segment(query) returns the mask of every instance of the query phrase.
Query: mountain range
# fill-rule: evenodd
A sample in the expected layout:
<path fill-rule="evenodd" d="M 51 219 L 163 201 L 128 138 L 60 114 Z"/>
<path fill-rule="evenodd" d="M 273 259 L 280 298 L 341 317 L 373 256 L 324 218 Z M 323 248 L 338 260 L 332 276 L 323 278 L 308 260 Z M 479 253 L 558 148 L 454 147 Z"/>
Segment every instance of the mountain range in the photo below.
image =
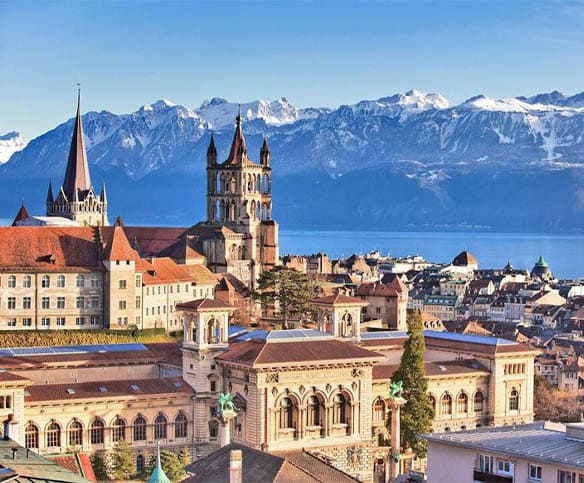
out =
<path fill-rule="evenodd" d="M 260 100 L 240 105 L 215 97 L 194 110 L 163 99 L 129 114 L 115 114 L 107 111 L 86 113 L 83 118 L 88 156 L 95 184 L 106 179 L 111 216 L 119 214 L 133 223 L 190 224 L 203 217 L 205 152 L 212 131 L 222 159 L 229 150 L 236 113 L 241 109 L 250 157 L 257 160 L 262 139 L 266 134 L 271 148 L 274 183 L 274 215 L 283 226 L 391 230 L 478 229 L 508 231 L 582 231 L 584 227 L 584 92 L 570 97 L 557 92 L 499 100 L 480 95 L 456 105 L 441 95 L 413 90 L 404 93 L 335 108 L 295 108 L 285 97 L 271 102 Z M 35 213 L 42 213 L 48 179 L 59 185 L 62 181 L 73 124 L 73 118 L 31 141 L 23 148 L 14 148 L 9 160 L 0 167 L 0 216 L 11 216 L 23 197 Z M 0 136 L 0 161 L 7 151 L 2 143 L 15 135 Z"/>

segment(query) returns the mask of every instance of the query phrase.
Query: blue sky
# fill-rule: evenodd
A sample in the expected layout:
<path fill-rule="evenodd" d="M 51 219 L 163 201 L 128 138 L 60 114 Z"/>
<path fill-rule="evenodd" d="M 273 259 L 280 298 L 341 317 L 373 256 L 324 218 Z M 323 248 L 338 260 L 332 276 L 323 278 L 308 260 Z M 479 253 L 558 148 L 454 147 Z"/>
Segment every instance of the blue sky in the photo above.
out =
<path fill-rule="evenodd" d="M 0 133 L 18 129 L 31 139 L 73 115 L 76 81 L 83 84 L 83 110 L 108 110 L 119 113 L 132 112 L 142 105 L 163 97 L 194 108 L 205 99 L 218 96 L 243 103 L 257 98 L 274 99 L 285 95 L 296 106 L 335 106 L 388 95 L 414 88 L 441 93 L 456 103 L 480 93 L 499 98 L 557 90 L 569 94 L 584 91 L 584 3 L 551 1 L 423 1 L 393 2 L 303 1 L 221 2 L 8 1 L 0 0 Z"/>

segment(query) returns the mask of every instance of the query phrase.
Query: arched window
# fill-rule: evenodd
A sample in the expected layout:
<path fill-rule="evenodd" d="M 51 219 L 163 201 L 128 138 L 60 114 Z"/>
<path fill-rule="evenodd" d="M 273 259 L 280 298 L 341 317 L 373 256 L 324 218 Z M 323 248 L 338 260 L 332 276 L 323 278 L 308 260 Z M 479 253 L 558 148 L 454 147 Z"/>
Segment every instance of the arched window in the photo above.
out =
<path fill-rule="evenodd" d="M 215 440 L 217 438 L 218 432 L 218 421 L 216 420 L 210 420 L 208 424 L 209 428 L 209 436 L 211 440 Z"/>
<path fill-rule="evenodd" d="M 270 187 L 269 183 L 269 179 L 268 175 L 264 174 L 262 180 L 262 190 L 263 194 L 269 194 Z"/>
<path fill-rule="evenodd" d="M 39 429 L 37 425 L 29 421 L 25 429 L 25 448 L 38 449 L 39 447 Z"/>
<path fill-rule="evenodd" d="M 48 425 L 46 432 L 46 447 L 61 447 L 61 429 L 58 423 L 53 422 Z"/>
<path fill-rule="evenodd" d="M 104 444 L 104 425 L 103 421 L 99 419 L 95 419 L 91 424 L 90 429 L 90 443 L 93 445 Z"/>
<path fill-rule="evenodd" d="M 81 423 L 78 421 L 72 421 L 69 427 L 69 432 L 68 430 L 69 436 L 69 446 L 81 446 L 83 441 L 83 429 Z"/>
<path fill-rule="evenodd" d="M 381 397 L 379 397 L 374 401 L 373 408 L 373 421 L 378 422 L 384 421 L 385 419 L 385 413 L 386 409 L 385 407 L 385 403 Z"/>
<path fill-rule="evenodd" d="M 215 177 L 216 185 L 215 190 L 216 194 L 221 194 L 221 178 L 219 174 L 216 174 Z"/>
<path fill-rule="evenodd" d="M 434 396 L 433 395 L 429 395 L 429 401 L 431 406 L 434 413 L 435 415 L 436 413 L 436 400 Z"/>
<path fill-rule="evenodd" d="M 50 278 L 48 275 L 44 275 L 41 280 L 41 287 L 44 288 L 50 288 Z"/>
<path fill-rule="evenodd" d="M 260 179 L 261 179 L 259 174 L 257 174 L 255 178 L 255 190 L 258 194 L 260 192 L 261 188 L 261 183 Z"/>
<path fill-rule="evenodd" d="M 145 418 L 140 415 L 134 420 L 133 437 L 134 441 L 142 441 L 146 440 L 146 428 L 147 426 Z"/>
<path fill-rule="evenodd" d="M 85 285 L 85 277 L 81 274 L 76 277 L 76 287 L 79 288 L 83 288 Z"/>
<path fill-rule="evenodd" d="M 280 403 L 280 428 L 282 429 L 289 428 L 293 428 L 293 404 L 291 398 L 283 398 Z"/>
<path fill-rule="evenodd" d="M 16 276 L 14 275 L 10 275 L 8 278 L 8 288 L 16 288 Z"/>
<path fill-rule="evenodd" d="M 136 469 L 138 474 L 143 472 L 145 468 L 145 462 L 144 457 L 142 454 L 138 454 L 136 458 Z"/>
<path fill-rule="evenodd" d="M 265 203 L 263 204 L 262 205 L 262 220 L 264 220 L 264 221 L 268 220 L 268 215 L 267 204 Z"/>
<path fill-rule="evenodd" d="M 26 288 L 31 288 L 32 284 L 32 279 L 30 275 L 25 275 L 23 278 L 23 287 Z"/>
<path fill-rule="evenodd" d="M 482 393 L 479 389 L 475 394 L 474 397 L 474 411 L 477 412 L 482 412 L 483 410 L 483 406 L 484 398 Z"/>
<path fill-rule="evenodd" d="M 220 221 L 221 212 L 221 208 L 220 201 L 218 200 L 216 200 L 215 205 L 215 210 L 214 217 L 215 221 Z"/>
<path fill-rule="evenodd" d="M 124 420 L 118 416 L 114 421 L 112 425 L 112 441 L 115 442 L 126 439 L 126 424 Z"/>
<path fill-rule="evenodd" d="M 186 438 L 188 434 L 188 423 L 186 415 L 183 413 L 179 413 L 176 417 L 174 422 L 174 426 L 175 438 Z"/>
<path fill-rule="evenodd" d="M 519 392 L 515 389 L 517 388 L 513 387 L 510 393 L 509 398 L 509 410 L 513 411 L 514 410 L 518 410 L 519 408 Z"/>
<path fill-rule="evenodd" d="M 342 318 L 342 322 L 341 335 L 343 337 L 353 336 L 353 321 L 352 317 L 349 313 L 345 313 Z"/>
<path fill-rule="evenodd" d="M 255 219 L 258 220 L 260 219 L 260 209 L 261 207 L 259 201 L 255 206 Z"/>
<path fill-rule="evenodd" d="M 320 421 L 320 402 L 317 396 L 310 396 L 308 400 L 307 407 L 307 426 L 321 426 Z"/>
<path fill-rule="evenodd" d="M 452 413 L 452 398 L 448 393 L 444 393 L 442 397 L 440 402 L 441 404 L 441 414 L 446 415 L 451 415 Z"/>
<path fill-rule="evenodd" d="M 65 276 L 63 275 L 58 275 L 57 278 L 57 287 L 60 288 L 64 288 L 65 286 Z"/>
<path fill-rule="evenodd" d="M 347 424 L 347 401 L 344 395 L 339 393 L 334 396 L 333 403 L 333 424 Z"/>
<path fill-rule="evenodd" d="M 167 420 L 165 416 L 160 413 L 156 418 L 154 422 L 154 436 L 155 440 L 166 439 L 167 437 Z"/>
<path fill-rule="evenodd" d="M 467 413 L 468 411 L 468 397 L 466 393 L 462 392 L 458 395 L 457 400 L 457 412 L 460 413 Z"/>

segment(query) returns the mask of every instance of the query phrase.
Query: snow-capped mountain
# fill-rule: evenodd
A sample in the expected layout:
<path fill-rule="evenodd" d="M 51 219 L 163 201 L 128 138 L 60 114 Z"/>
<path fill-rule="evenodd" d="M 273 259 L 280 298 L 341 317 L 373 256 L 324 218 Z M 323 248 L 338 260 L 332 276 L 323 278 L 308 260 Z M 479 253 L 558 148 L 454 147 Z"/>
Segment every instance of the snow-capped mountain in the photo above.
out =
<path fill-rule="evenodd" d="M 20 151 L 25 147 L 27 143 L 25 139 L 16 131 L 13 131 L 0 136 L 0 164 L 7 162 L 14 153 Z"/>
<path fill-rule="evenodd" d="M 356 179 L 374 170 L 376 181 L 391 180 L 393 186 L 402 182 L 408 185 L 402 196 L 417 196 L 417 192 L 428 194 L 442 206 L 455 200 L 454 189 L 461 195 L 471 188 L 467 181 L 458 185 L 463 176 L 474 176 L 488 193 L 501 184 L 501 173 L 506 176 L 546 175 L 538 182 L 544 190 L 555 172 L 564 171 L 580 180 L 584 169 L 584 93 L 566 96 L 558 92 L 500 100 L 480 95 L 456 105 L 439 94 L 412 90 L 404 93 L 335 108 L 297 108 L 285 98 L 269 101 L 259 100 L 240 104 L 216 97 L 193 109 L 163 99 L 143 106 L 133 113 L 118 115 L 106 111 L 85 113 L 83 120 L 89 159 L 93 171 L 107 179 L 130 179 L 139 185 L 168 176 L 175 180 L 204 176 L 206 151 L 211 131 L 215 137 L 220 159 L 228 155 L 235 119 L 240 108 L 251 159 L 257 160 L 263 135 L 267 135 L 271 149 L 274 175 L 280 178 L 309 176 L 326 192 L 327 180 Z M 31 141 L 0 168 L 0 189 L 9 180 L 38 179 L 45 183 L 49 177 L 57 184 L 63 176 L 73 123 L 72 119 Z M 584 227 L 584 188 L 576 183 L 569 201 L 573 222 Z M 373 197 L 364 177 L 363 190 L 368 193 L 358 215 L 364 217 L 385 212 L 378 207 L 388 205 L 378 200 L 375 205 L 368 203 Z M 172 186 L 153 182 L 149 186 L 161 199 L 170 200 L 177 192 Z M 509 184 L 500 198 L 515 198 L 518 184 Z M 311 199 L 291 201 L 299 193 L 290 191 L 288 202 L 300 209 Z M 432 211 L 424 201 L 413 217 Z M 476 177 L 486 170 L 494 175 L 493 179 Z M 347 185 L 347 196 L 360 196 Z M 472 207 L 478 202 L 471 196 L 466 202 Z M 467 222 L 480 211 L 476 205 Z M 162 215 L 166 203 L 156 203 Z M 449 216 L 458 212 L 450 206 Z M 522 203 L 526 195 L 515 202 Z"/>

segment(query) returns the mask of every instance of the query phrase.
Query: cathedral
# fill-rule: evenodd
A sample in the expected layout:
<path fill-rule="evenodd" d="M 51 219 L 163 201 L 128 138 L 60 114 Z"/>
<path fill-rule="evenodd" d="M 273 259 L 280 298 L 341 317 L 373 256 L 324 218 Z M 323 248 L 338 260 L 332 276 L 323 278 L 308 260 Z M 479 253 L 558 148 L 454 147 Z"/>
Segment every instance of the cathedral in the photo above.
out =
<path fill-rule="evenodd" d="M 46 203 L 46 211 L 47 217 L 61 217 L 69 219 L 82 226 L 108 226 L 107 211 L 107 201 L 105 183 L 102 184 L 101 195 L 97 194 L 91 183 L 83 132 L 80 108 L 80 92 L 78 92 L 78 101 L 75 122 L 63 184 L 55 199 L 51 183 L 49 185 Z"/>

